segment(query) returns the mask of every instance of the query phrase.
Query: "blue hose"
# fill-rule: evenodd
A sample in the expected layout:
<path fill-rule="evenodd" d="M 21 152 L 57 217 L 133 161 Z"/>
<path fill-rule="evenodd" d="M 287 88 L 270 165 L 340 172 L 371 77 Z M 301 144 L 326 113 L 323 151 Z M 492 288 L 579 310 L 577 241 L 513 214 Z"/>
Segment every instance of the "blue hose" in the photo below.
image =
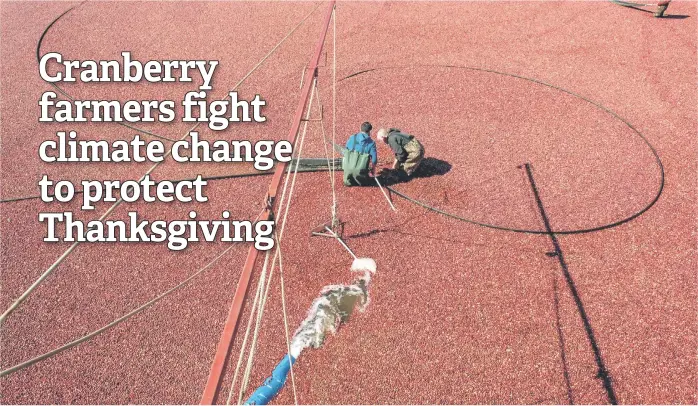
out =
<path fill-rule="evenodd" d="M 291 366 L 297 360 L 290 355 L 287 355 L 279 362 L 273 371 L 271 376 L 266 379 L 263 385 L 258 388 L 248 399 L 244 404 L 247 405 L 265 405 L 274 397 L 275 397 L 282 388 L 286 381 Z"/>

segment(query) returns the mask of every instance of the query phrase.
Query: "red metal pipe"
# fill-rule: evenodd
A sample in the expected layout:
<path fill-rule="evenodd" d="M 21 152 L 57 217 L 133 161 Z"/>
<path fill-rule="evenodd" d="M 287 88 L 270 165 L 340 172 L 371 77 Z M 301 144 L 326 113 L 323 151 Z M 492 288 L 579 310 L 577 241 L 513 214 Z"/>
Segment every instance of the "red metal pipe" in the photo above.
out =
<path fill-rule="evenodd" d="M 312 89 L 314 76 L 317 74 L 317 66 L 323 50 L 326 34 L 328 30 L 336 0 L 331 0 L 324 21 L 324 27 L 321 36 L 304 77 L 304 85 L 301 94 L 301 99 L 294 116 L 291 129 L 289 134 L 288 141 L 294 144 L 302 121 L 304 111 Z M 272 204 L 275 197 L 288 164 L 287 162 L 281 162 L 277 167 L 272 179 L 268 192 L 267 197 L 272 199 Z"/>
<path fill-rule="evenodd" d="M 200 401 L 201 405 L 212 405 L 219 391 L 224 368 L 231 348 L 235 338 L 252 274 L 259 252 L 253 245 L 248 253 L 233 300 L 216 352 L 202 397 Z M 317 68 L 324 44 L 325 39 L 330 23 L 336 0 L 331 0 L 324 21 L 324 27 L 304 79 L 304 86 L 301 92 L 301 96 L 287 140 L 294 144 L 299 131 L 304 112 L 312 89 L 313 79 L 317 72 Z M 265 199 L 266 208 L 260 217 L 260 221 L 270 220 L 273 214 L 272 209 L 274 205 L 278 190 L 287 168 L 287 162 L 282 162 L 277 165 Z"/>

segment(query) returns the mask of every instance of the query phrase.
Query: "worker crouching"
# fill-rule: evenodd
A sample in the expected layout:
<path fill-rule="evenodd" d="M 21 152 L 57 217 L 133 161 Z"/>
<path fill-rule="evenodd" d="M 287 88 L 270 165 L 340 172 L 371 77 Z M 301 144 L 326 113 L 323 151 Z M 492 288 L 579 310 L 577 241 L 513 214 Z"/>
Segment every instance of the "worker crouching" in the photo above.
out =
<path fill-rule="evenodd" d="M 377 134 L 378 139 L 388 144 L 395 155 L 395 160 L 393 164 L 393 169 L 397 170 L 402 169 L 406 172 L 408 176 L 412 176 L 419 166 L 424 158 L 425 152 L 424 148 L 420 142 L 413 136 L 402 132 L 398 129 L 392 128 L 388 130 L 384 129 L 380 129 Z"/>
<path fill-rule="evenodd" d="M 654 14 L 655 17 L 660 18 L 664 17 L 664 15 L 669 5 L 671 0 L 663 0 L 665 1 L 660 1 L 657 5 L 657 9 L 655 13 Z"/>

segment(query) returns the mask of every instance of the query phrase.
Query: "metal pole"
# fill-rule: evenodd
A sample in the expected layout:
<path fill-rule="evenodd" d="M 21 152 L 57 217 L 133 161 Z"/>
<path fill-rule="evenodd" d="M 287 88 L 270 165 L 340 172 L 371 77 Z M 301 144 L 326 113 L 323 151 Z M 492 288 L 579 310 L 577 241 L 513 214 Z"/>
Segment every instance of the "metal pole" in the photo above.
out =
<path fill-rule="evenodd" d="M 249 251 L 232 303 L 216 352 L 200 403 L 204 405 L 212 405 L 218 393 L 225 365 L 231 348 L 234 341 L 252 273 L 259 251 L 252 246 Z M 317 68 L 331 20 L 336 0 L 332 0 L 329 4 L 324 20 L 322 32 L 314 53 L 308 66 L 300 99 L 287 140 L 293 145 L 298 134 L 299 130 L 314 81 L 313 79 L 317 74 Z M 259 220 L 263 221 L 272 219 L 273 209 L 278 189 L 286 172 L 287 162 L 282 162 L 277 165 L 265 199 L 266 207 Z"/>
<path fill-rule="evenodd" d="M 389 197 L 382 186 L 378 179 L 378 177 L 374 177 L 375 180 L 386 199 L 394 212 L 397 212 L 397 210 L 391 201 Z"/>
<path fill-rule="evenodd" d="M 329 227 L 325 226 L 325 228 L 333 237 L 337 239 L 344 248 L 352 255 L 354 259 L 358 258 L 354 253 L 338 235 L 332 230 Z"/>

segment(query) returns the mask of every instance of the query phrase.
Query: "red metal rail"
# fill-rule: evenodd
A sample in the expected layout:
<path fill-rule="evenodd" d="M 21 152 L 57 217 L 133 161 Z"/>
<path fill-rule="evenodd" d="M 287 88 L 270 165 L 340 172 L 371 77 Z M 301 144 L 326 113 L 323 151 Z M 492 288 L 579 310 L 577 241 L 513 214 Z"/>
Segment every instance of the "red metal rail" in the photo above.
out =
<path fill-rule="evenodd" d="M 224 369 L 231 347 L 234 341 L 252 273 L 258 257 L 259 251 L 252 246 L 249 251 L 233 300 L 215 355 L 204 391 L 199 404 L 206 405 L 211 405 L 215 400 L 219 390 Z M 301 98 L 294 116 L 287 140 L 293 145 L 298 134 L 304 112 L 311 92 L 319 61 L 324 45 L 325 38 L 327 34 L 335 5 L 335 0 L 331 0 L 328 6 L 324 21 L 324 27 L 304 78 L 304 86 L 301 92 Z M 260 221 L 271 220 L 273 213 L 273 209 L 279 188 L 287 167 L 287 162 L 281 162 L 277 166 L 267 193 L 265 200 L 267 207 L 260 216 Z"/>

